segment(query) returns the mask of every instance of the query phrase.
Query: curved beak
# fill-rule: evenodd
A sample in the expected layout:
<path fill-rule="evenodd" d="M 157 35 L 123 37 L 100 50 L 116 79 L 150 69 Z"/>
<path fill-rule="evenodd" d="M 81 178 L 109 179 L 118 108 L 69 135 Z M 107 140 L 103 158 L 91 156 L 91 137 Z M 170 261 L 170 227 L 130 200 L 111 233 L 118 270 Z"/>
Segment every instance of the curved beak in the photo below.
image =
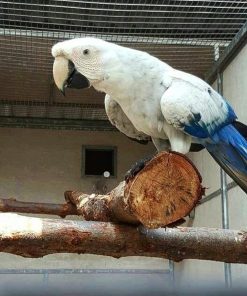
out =
<path fill-rule="evenodd" d="M 53 66 L 53 75 L 55 83 L 59 90 L 65 95 L 65 87 L 80 89 L 86 88 L 90 87 L 90 83 L 88 79 L 83 75 L 77 71 L 73 63 L 64 57 L 60 56 L 59 56 L 55 58 Z"/>

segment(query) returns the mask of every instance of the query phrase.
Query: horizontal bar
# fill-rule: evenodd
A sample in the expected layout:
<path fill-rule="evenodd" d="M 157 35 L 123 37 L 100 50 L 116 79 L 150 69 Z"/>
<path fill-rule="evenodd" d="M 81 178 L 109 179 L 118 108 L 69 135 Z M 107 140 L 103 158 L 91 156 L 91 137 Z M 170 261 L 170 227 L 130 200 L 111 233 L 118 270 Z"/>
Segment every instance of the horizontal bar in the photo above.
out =
<path fill-rule="evenodd" d="M 180 23 L 180 25 L 176 27 L 171 27 L 167 26 L 167 23 L 159 23 L 162 27 L 149 27 L 149 23 L 145 23 L 146 26 L 144 26 L 144 23 L 140 23 L 140 27 L 128 27 L 128 22 L 122 23 L 122 26 L 113 27 L 110 25 L 100 25 L 100 24 L 96 26 L 92 25 L 88 25 L 84 23 L 77 19 L 77 24 L 74 23 L 69 25 L 66 25 L 62 22 L 46 22 L 44 26 L 44 21 L 33 21 L 35 20 L 29 21 L 23 20 L 16 18 L 16 17 L 12 19 L 0 17 L 2 21 L 5 22 L 12 23 L 10 22 L 18 23 L 18 26 L 22 26 L 20 25 L 23 24 L 28 28 L 33 26 L 33 24 L 40 25 L 42 26 L 42 29 L 50 27 L 55 27 L 59 26 L 62 27 L 66 26 L 71 28 L 77 28 L 81 26 L 83 27 L 83 30 L 88 29 L 100 29 L 121 30 L 127 30 L 131 31 L 142 30 L 143 32 L 148 31 L 163 31 L 172 30 L 170 31 L 178 30 L 182 32 L 178 34 L 188 34 L 185 30 L 191 30 L 190 35 L 199 34 L 192 30 L 199 31 L 203 31 L 204 34 L 212 34 L 208 31 L 218 30 L 216 31 L 222 31 L 222 33 L 217 32 L 216 35 L 222 34 L 227 35 L 231 31 L 235 32 L 240 27 L 239 25 L 237 29 L 232 26 L 229 28 L 217 26 L 211 28 L 209 24 L 205 29 L 205 26 L 201 27 L 197 27 L 199 26 L 195 22 L 194 27 L 186 27 L 187 23 L 184 23 L 182 27 Z M 172 32 L 168 34 L 170 35 L 177 34 Z M 106 24 L 110 24 L 110 21 L 107 21 Z M 169 23 L 169 25 L 173 25 L 173 23 Z M 30 24 L 30 26 L 25 24 Z"/>
<path fill-rule="evenodd" d="M 162 45 L 167 44 L 171 45 L 178 44 L 182 45 L 205 46 L 211 46 L 216 44 L 219 46 L 227 46 L 230 42 L 225 40 L 223 41 L 206 39 L 182 38 L 177 39 L 175 38 L 161 38 L 151 37 L 153 38 L 142 36 L 135 36 L 112 34 L 105 34 L 97 33 L 99 34 L 91 33 L 79 33 L 73 32 L 73 34 L 67 32 L 51 31 L 50 30 L 44 31 L 32 30 L 0 28 L 0 36 L 5 36 L 36 37 L 47 38 L 60 39 L 64 39 L 79 38 L 88 36 L 95 37 L 99 37 L 99 36 L 103 39 L 107 41 L 113 41 L 120 42 L 119 38 L 122 42 L 133 43 L 141 43 Z"/>
<path fill-rule="evenodd" d="M 227 48 L 226 48 L 224 52 L 214 65 L 210 71 L 210 72 L 206 74 L 205 80 L 209 82 L 209 83 L 213 83 L 217 76 L 217 73 L 222 72 L 224 71 L 227 66 L 247 42 L 247 22 L 246 22 L 235 36 Z"/>
<path fill-rule="evenodd" d="M 1 1 L 2 4 L 19 5 L 27 6 L 29 5 L 33 7 L 42 7 L 42 9 L 45 7 L 63 8 L 70 9 L 83 9 L 98 10 L 102 10 L 102 7 L 97 7 L 98 6 L 104 6 L 109 5 L 106 9 L 108 11 L 130 11 L 127 9 L 113 8 L 109 8 L 109 6 L 118 7 L 119 6 L 127 6 L 148 7 L 153 6 L 159 8 L 171 7 L 178 8 L 185 8 L 189 9 L 194 8 L 208 8 L 211 10 L 224 9 L 239 10 L 243 10 L 246 8 L 244 7 L 227 6 L 205 5 L 182 5 L 181 2 L 178 4 L 154 4 L 141 3 L 141 2 L 133 4 L 133 3 L 102 2 L 98 1 L 96 2 L 90 1 L 83 1 L 83 4 L 89 4 L 91 5 L 87 7 L 86 5 L 82 6 L 65 5 L 49 4 L 41 3 L 43 4 L 37 3 L 26 3 L 28 2 L 23 3 L 11 1 Z M 72 2 L 81 4 L 81 2 L 70 1 Z M 245 2 L 241 2 L 241 4 L 245 4 Z M 161 8 L 158 12 L 162 12 Z M 96 6 L 96 7 L 92 7 L 92 5 Z M 141 11 L 147 11 L 142 9 Z"/>
<path fill-rule="evenodd" d="M 65 25 L 63 24 L 54 23 L 54 20 L 68 20 L 68 18 L 62 17 L 57 17 L 42 15 L 31 15 L 28 9 L 29 14 L 22 13 L 22 14 L 0 12 L 0 15 L 9 17 L 7 19 L 1 18 L 4 21 L 15 21 L 27 23 L 38 23 L 31 20 L 34 19 L 40 19 L 40 18 L 53 21 L 51 23 L 47 22 L 44 24 L 49 25 L 49 24 L 54 25 Z M 146 21 L 147 16 L 143 16 L 143 21 L 128 21 L 124 20 L 120 21 L 114 20 L 114 24 L 137 24 L 149 26 L 150 25 L 155 25 L 159 24 L 167 29 L 169 28 L 169 25 L 175 26 L 176 25 L 195 25 L 194 29 L 198 29 L 197 25 L 198 27 L 200 24 L 205 31 L 205 22 L 193 22 L 169 21 L 171 22 L 164 21 L 165 16 L 159 21 Z M 210 27 L 215 25 L 214 29 L 219 29 L 221 25 L 225 26 L 221 29 L 235 29 L 234 26 L 242 26 L 243 21 L 237 23 L 235 18 L 235 22 L 226 22 L 224 18 L 222 18 L 222 22 L 214 22 L 209 18 L 210 22 L 206 24 L 207 26 L 206 30 L 208 30 L 210 25 Z M 112 21 L 109 19 L 106 20 L 102 19 L 94 19 L 90 21 L 88 19 L 74 18 L 69 18 L 70 21 L 76 22 L 80 23 L 84 27 L 96 27 L 94 26 L 88 26 L 84 23 L 93 22 L 94 24 L 101 23 L 99 24 L 106 23 L 108 24 Z M 23 17 L 28 17 L 28 21 L 19 19 Z M 79 26 L 74 23 L 67 26 Z M 9 16 L 14 16 L 14 18 L 10 20 Z M 138 29 L 138 27 L 134 27 L 133 29 Z M 203 18 L 198 19 L 201 21 Z M 41 24 L 43 22 L 37 22 Z M 121 27 L 115 27 L 118 29 Z M 157 27 L 153 28 L 157 30 Z M 171 29 L 176 29 L 175 27 Z M 109 27 L 113 29 L 115 28 Z M 232 28 L 225 28 L 230 27 Z M 108 17 L 111 18 L 111 16 Z M 184 27 L 181 28 L 184 29 Z"/>
<path fill-rule="evenodd" d="M 70 119 L 60 119 L 38 118 L 14 117 L 0 117 L 0 127 L 28 128 L 48 129 L 65 130 L 73 130 L 96 131 L 110 131 L 114 132 L 118 131 L 109 121 L 105 120 L 90 120 L 82 119 L 84 120 Z"/>
<path fill-rule="evenodd" d="M 0 100 L 0 106 L 3 105 L 7 104 L 12 105 L 34 106 L 44 106 L 63 107 L 77 107 L 89 109 L 91 108 L 94 109 L 103 109 L 104 111 L 104 104 L 88 104 L 82 103 L 84 104 L 76 103 L 71 103 L 65 102 L 67 103 L 60 102 L 52 103 L 52 105 L 49 104 L 49 102 L 37 101 L 29 101 L 21 100 L 23 101 L 5 100 Z"/>
<path fill-rule="evenodd" d="M 244 14 L 243 13 L 239 14 L 238 15 L 237 19 L 236 19 L 236 15 L 233 13 L 230 13 L 235 16 L 230 17 L 228 12 L 227 16 L 222 13 L 223 12 L 217 13 L 219 12 L 216 13 L 222 16 L 220 17 L 215 16 L 209 17 L 207 17 L 208 13 L 209 12 L 195 11 L 181 11 L 178 13 L 184 13 L 189 14 L 191 15 L 186 15 L 186 19 L 193 19 L 193 20 L 197 19 L 201 20 L 202 16 L 197 16 L 202 13 L 206 13 L 206 14 L 203 18 L 204 20 L 241 20 L 239 19 L 245 20 L 246 18 Z M 90 15 L 96 18 L 97 17 L 105 17 L 104 9 L 102 14 L 78 13 L 74 12 L 66 11 L 66 15 L 77 16 L 82 17 L 86 16 L 88 17 Z M 148 19 L 181 19 L 181 16 L 172 16 L 166 15 L 165 18 L 163 14 L 163 16 L 157 15 L 154 16 L 149 14 Z M 2 11 L 7 10 L 23 11 L 23 8 L 13 7 L 15 8 L 5 7 L 1 7 Z M 42 10 L 42 13 L 57 14 L 62 14 L 65 12 L 61 11 L 48 10 L 46 11 Z M 129 14 L 127 18 L 139 19 L 137 18 L 146 18 L 146 16 L 144 15 L 137 15 Z M 107 17 L 114 18 L 112 19 L 117 18 L 121 19 L 122 18 L 126 19 L 126 16 L 127 15 L 116 15 L 112 14 Z M 28 9 L 29 14 L 30 13 L 35 12 L 41 12 L 40 10 L 36 9 Z M 170 11 L 166 11 L 162 10 L 162 13 L 167 13 L 167 15 Z M 132 9 L 128 12 L 132 13 Z"/>
<path fill-rule="evenodd" d="M 226 3 L 226 0 L 197 0 L 197 2 L 214 3 Z M 112 2 L 107 2 L 97 1 L 93 0 L 93 3 L 99 4 L 97 3 L 106 4 L 112 4 Z M 140 3 L 124 3 L 125 6 L 126 5 L 140 5 Z M 227 0 L 228 3 L 236 4 L 236 0 Z M 72 0 L 69 2 L 81 3 L 81 0 Z M 241 1 L 237 0 L 237 3 L 241 3 L 245 4 L 247 2 L 245 1 Z M 67 2 L 67 0 L 58 0 L 58 2 Z M 188 2 L 195 2 L 195 0 L 185 0 Z M 84 3 L 88 3 L 92 4 L 92 0 L 91 2 L 87 1 L 83 1 Z M 180 3 L 181 3 L 181 0 L 172 0 Z M 143 3 L 143 5 L 150 6 L 150 4 Z M 116 3 L 116 5 L 124 5 L 120 3 L 119 3 Z M 52 0 L 53 2 L 57 2 L 57 0 Z M 158 4 L 152 4 L 155 5 L 160 5 Z M 162 5 L 166 5 L 164 4 L 159 4 Z M 142 6 L 142 3 L 141 4 Z"/>
<path fill-rule="evenodd" d="M 158 269 L 105 269 L 66 269 L 60 268 L 62 269 L 0 269 L 0 274 L 110 274 L 162 274 L 170 274 L 170 271 L 165 269 L 164 270 Z"/>
<path fill-rule="evenodd" d="M 215 191 L 208 195 L 202 199 L 200 200 L 201 201 L 197 204 L 200 205 L 207 202 L 216 197 L 220 196 L 221 192 L 221 189 L 219 189 Z M 237 184 L 233 181 L 231 182 L 227 185 L 227 191 L 228 191 L 233 188 L 237 187 Z"/>

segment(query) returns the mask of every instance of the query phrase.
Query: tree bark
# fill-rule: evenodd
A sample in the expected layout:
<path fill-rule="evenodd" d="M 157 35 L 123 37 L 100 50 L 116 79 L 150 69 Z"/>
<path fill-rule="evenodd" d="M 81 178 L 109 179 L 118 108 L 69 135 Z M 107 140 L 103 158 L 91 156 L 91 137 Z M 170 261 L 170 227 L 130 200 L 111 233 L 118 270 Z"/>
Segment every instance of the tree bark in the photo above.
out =
<path fill-rule="evenodd" d="M 232 263 L 247 263 L 247 233 L 243 231 L 217 229 L 195 228 L 188 228 L 184 227 L 174 228 L 147 229 L 142 226 L 137 227 L 129 225 L 125 225 L 101 222 L 73 221 L 69 220 L 47 219 L 28 217 L 15 214 L 4 213 L 0 215 L 0 252 L 5 252 L 27 257 L 41 257 L 45 255 L 56 253 L 85 253 L 112 256 L 117 258 L 127 256 L 145 256 L 165 258 L 180 261 L 184 259 L 198 259 L 220 261 Z"/>
<path fill-rule="evenodd" d="M 0 212 L 12 212 L 25 213 L 38 214 L 57 215 L 61 217 L 62 218 L 64 218 L 68 215 L 79 215 L 77 209 L 73 204 L 69 203 L 60 204 L 46 203 L 23 202 L 12 198 L 8 199 L 0 199 Z"/>
<path fill-rule="evenodd" d="M 65 191 L 66 204 L 60 205 L 41 203 L 40 204 L 19 202 L 15 200 L 8 200 L 4 199 L 0 200 L 0 211 L 9 211 L 46 214 L 56 214 L 62 217 L 73 214 L 81 215 L 83 219 L 92 221 L 117 222 L 121 222 L 133 224 L 142 224 L 149 228 L 155 228 L 172 224 L 184 217 L 194 208 L 200 199 L 203 193 L 203 189 L 201 185 L 201 178 L 198 172 L 191 162 L 183 155 L 176 153 L 161 152 L 145 165 L 145 166 L 138 174 L 127 182 L 122 182 L 114 189 L 109 193 L 105 195 L 87 194 L 76 191 Z"/>

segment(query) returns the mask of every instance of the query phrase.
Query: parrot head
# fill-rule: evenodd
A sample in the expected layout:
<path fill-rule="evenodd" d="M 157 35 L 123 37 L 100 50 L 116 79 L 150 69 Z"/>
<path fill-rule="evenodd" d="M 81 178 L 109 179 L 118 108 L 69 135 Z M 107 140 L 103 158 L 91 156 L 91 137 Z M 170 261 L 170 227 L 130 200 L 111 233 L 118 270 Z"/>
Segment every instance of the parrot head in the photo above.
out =
<path fill-rule="evenodd" d="M 84 38 L 78 38 L 57 43 L 52 48 L 52 54 L 55 59 L 53 66 L 53 75 L 55 83 L 59 90 L 65 95 L 65 88 L 88 88 L 91 86 L 95 86 L 107 78 L 106 68 L 105 65 L 107 64 L 108 69 L 114 61 L 114 50 L 111 52 L 111 46 L 117 46 L 100 39 L 86 37 Z"/>

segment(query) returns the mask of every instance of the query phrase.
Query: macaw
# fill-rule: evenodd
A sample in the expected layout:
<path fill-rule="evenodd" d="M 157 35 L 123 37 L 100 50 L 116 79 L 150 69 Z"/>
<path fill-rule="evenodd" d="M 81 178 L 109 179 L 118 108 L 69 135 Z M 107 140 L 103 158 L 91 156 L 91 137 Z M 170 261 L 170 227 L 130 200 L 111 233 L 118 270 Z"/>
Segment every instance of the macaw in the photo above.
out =
<path fill-rule="evenodd" d="M 99 39 L 86 37 L 63 41 L 56 44 L 52 47 L 52 54 L 55 59 L 53 66 L 53 75 L 55 83 L 64 94 L 66 87 L 75 88 L 87 88 L 92 86 L 97 90 L 105 93 L 105 109 L 111 123 L 129 137 L 142 141 L 150 138 L 158 151 L 169 150 L 185 154 L 189 152 L 193 142 L 204 146 L 217 162 L 236 182 L 247 194 L 247 141 L 238 130 L 237 117 L 233 109 L 227 101 L 206 82 L 196 76 L 175 69 L 166 63 L 145 52 L 129 48 Z"/>

